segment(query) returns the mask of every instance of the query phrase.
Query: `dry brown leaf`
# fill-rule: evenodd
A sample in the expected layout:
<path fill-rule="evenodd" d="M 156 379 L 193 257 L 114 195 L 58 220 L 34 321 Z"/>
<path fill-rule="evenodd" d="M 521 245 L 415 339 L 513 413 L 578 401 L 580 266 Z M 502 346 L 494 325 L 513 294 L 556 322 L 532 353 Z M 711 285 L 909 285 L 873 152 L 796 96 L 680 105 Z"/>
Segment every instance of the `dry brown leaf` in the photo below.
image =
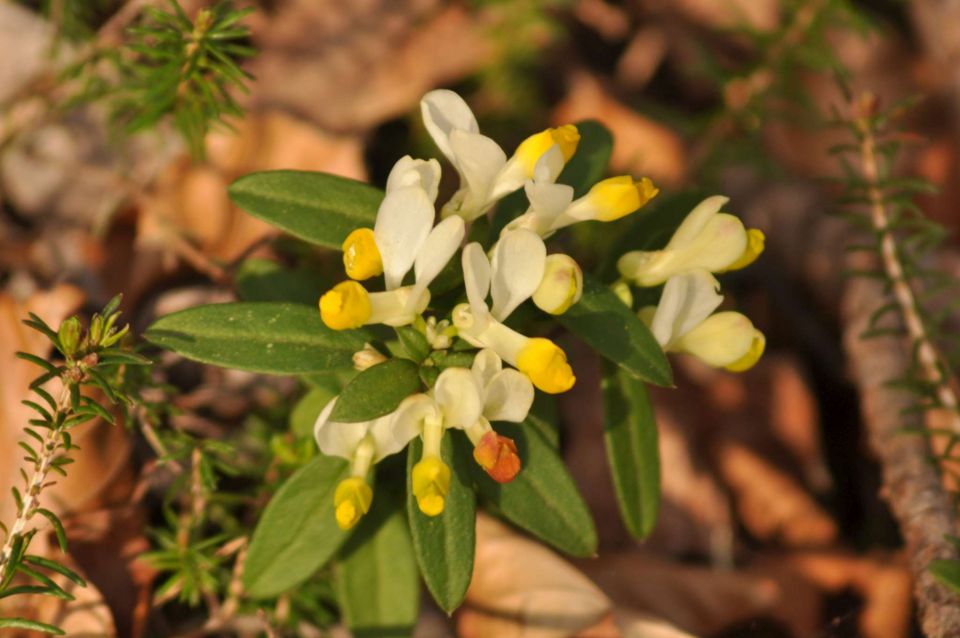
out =
<path fill-rule="evenodd" d="M 87 578 L 83 570 L 74 563 L 69 557 L 57 556 L 57 560 L 78 573 L 87 581 L 86 587 L 82 587 L 58 574 L 52 574 L 52 579 L 76 599 L 69 601 L 63 600 L 49 596 L 15 596 L 4 600 L 5 605 L 0 609 L 0 615 L 19 616 L 59 626 L 69 638 L 112 638 L 118 635 L 110 610 L 96 586 Z M 4 630 L 4 638 L 39 638 L 49 634 L 23 630 Z"/>
<path fill-rule="evenodd" d="M 782 0 L 648 0 L 651 9 L 658 12 L 669 11 L 709 27 L 723 30 L 747 27 L 761 31 L 771 31 L 779 25 L 781 20 Z"/>
<path fill-rule="evenodd" d="M 328 130 L 362 132 L 390 118 L 403 114 L 416 105 L 423 93 L 440 84 L 460 79 L 485 64 L 493 50 L 488 41 L 489 27 L 464 6 L 433 0 L 360 0 L 352 2 L 333 0 L 295 0 L 283 3 L 269 19 L 253 25 L 254 40 L 260 52 L 249 67 L 257 79 L 257 92 L 253 99 L 257 106 L 279 107 L 315 121 Z"/>
<path fill-rule="evenodd" d="M 652 25 L 638 30 L 633 36 L 617 63 L 616 77 L 619 84 L 630 90 L 638 91 L 645 87 L 659 68 L 665 57 L 669 43 L 666 31 L 658 26 Z"/>
<path fill-rule="evenodd" d="M 494 635 L 500 638 L 564 638 L 596 625 L 610 610 L 610 602 L 595 585 L 574 567 L 544 546 L 520 535 L 494 519 L 482 513 L 477 518 L 477 548 L 473 578 L 464 605 L 458 615 L 458 634 L 464 638 L 487 638 Z"/>
<path fill-rule="evenodd" d="M 678 134 L 664 125 L 624 105 L 606 91 L 597 79 L 585 72 L 579 72 L 572 77 L 567 95 L 555 109 L 551 118 L 556 123 L 566 123 L 586 119 L 597 119 L 611 130 L 615 139 L 611 162 L 611 171 L 647 176 L 665 185 L 676 185 L 682 181 L 687 170 L 687 152 Z"/>
<path fill-rule="evenodd" d="M 734 500 L 739 517 L 753 536 L 765 540 L 778 540 L 793 546 L 817 546 L 831 544 L 837 537 L 836 524 L 808 494 L 802 487 L 775 465 L 752 450 L 734 443 L 725 443 L 719 447 L 716 455 L 719 471 L 724 481 L 734 493 Z"/>
<path fill-rule="evenodd" d="M 618 609 L 651 615 L 682 630 L 698 635 L 712 635 L 739 622 L 760 617 L 774 618 L 791 627 L 797 636 L 813 635 L 820 603 L 819 595 L 813 586 L 794 574 L 792 579 L 778 579 L 766 574 L 678 564 L 642 551 L 601 554 L 600 558 L 592 561 L 578 561 L 578 565 L 602 588 Z"/>
<path fill-rule="evenodd" d="M 607 40 L 616 41 L 625 39 L 629 33 L 630 27 L 630 17 L 623 8 L 614 6 L 602 0 L 579 0 L 574 8 L 574 14 L 580 21 L 594 30 Z"/>
<path fill-rule="evenodd" d="M 171 249 L 203 271 L 210 267 L 208 260 L 233 260 L 260 238 L 277 231 L 274 227 L 245 213 L 231 204 L 227 194 L 228 183 L 248 172 L 277 169 L 290 169 L 322 171 L 362 180 L 366 177 L 363 161 L 363 147 L 360 138 L 328 135 L 311 125 L 276 111 L 258 115 L 251 115 L 236 124 L 236 132 L 218 132 L 207 138 L 208 164 L 199 165 L 184 157 L 170 165 L 158 180 L 151 194 L 144 198 L 138 224 L 137 245 L 142 249 L 163 250 Z"/>

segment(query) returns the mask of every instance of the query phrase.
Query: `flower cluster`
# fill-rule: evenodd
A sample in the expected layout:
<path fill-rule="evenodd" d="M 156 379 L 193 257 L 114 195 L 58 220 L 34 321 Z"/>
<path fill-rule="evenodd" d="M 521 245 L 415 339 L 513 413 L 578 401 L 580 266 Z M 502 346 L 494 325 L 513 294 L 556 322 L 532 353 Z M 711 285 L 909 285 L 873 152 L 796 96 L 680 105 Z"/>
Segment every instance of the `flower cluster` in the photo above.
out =
<path fill-rule="evenodd" d="M 412 469 L 411 484 L 421 512 L 431 517 L 442 513 L 452 472 L 440 456 L 442 438 L 447 429 L 462 429 L 474 446 L 473 458 L 495 482 L 511 482 L 522 466 L 514 441 L 495 433 L 491 421 L 523 422 L 533 402 L 535 387 L 546 393 L 566 392 L 576 381 L 564 351 L 550 339 L 526 336 L 503 323 L 527 299 L 548 314 L 563 314 L 581 298 L 583 280 L 581 268 L 568 254 L 548 254 L 544 240 L 563 227 L 585 220 L 612 221 L 637 211 L 659 192 L 649 180 L 622 176 L 603 180 L 577 200 L 572 187 L 555 182 L 577 148 L 581 136 L 573 124 L 547 129 L 524 140 L 509 158 L 495 141 L 481 134 L 475 117 L 463 99 L 451 91 L 435 90 L 423 97 L 421 107 L 425 128 L 459 176 L 459 189 L 436 212 L 441 170 L 439 161 L 402 157 L 391 170 L 373 228 L 354 229 L 342 244 L 346 280 L 325 293 L 319 303 L 322 321 L 334 331 L 374 324 L 416 327 L 435 351 L 452 347 L 456 338 L 479 349 L 470 368 L 455 367 L 442 370 L 430 391 L 407 397 L 392 413 L 364 423 L 341 423 L 330 420 L 337 398 L 328 403 L 315 424 L 315 436 L 322 453 L 347 458 L 351 476 L 340 483 L 335 494 L 336 519 L 341 528 L 351 528 L 370 507 L 374 495 L 368 481 L 372 464 L 403 449 L 417 435 L 423 440 L 423 457 Z M 476 241 L 462 247 L 469 223 L 485 215 L 502 197 L 523 188 L 529 202 L 528 210 L 507 225 L 489 250 Z M 423 317 L 432 302 L 429 287 L 459 250 L 466 302 L 454 306 L 449 318 Z M 360 283 L 383 275 L 383 291 L 372 291 Z M 376 361 L 377 353 L 364 350 L 354 360 Z"/>
<path fill-rule="evenodd" d="M 642 288 L 665 284 L 658 305 L 641 308 L 639 314 L 665 351 L 691 354 L 709 365 L 737 372 L 747 370 L 759 360 L 765 348 L 765 337 L 744 314 L 731 311 L 714 312 L 723 300 L 715 274 L 744 268 L 755 261 L 764 248 L 764 234 L 757 229 L 746 229 L 738 218 L 720 211 L 729 199 L 721 196 L 712 196 L 703 201 L 689 213 L 662 250 L 628 252 L 618 260 L 618 269 L 624 279 Z"/>

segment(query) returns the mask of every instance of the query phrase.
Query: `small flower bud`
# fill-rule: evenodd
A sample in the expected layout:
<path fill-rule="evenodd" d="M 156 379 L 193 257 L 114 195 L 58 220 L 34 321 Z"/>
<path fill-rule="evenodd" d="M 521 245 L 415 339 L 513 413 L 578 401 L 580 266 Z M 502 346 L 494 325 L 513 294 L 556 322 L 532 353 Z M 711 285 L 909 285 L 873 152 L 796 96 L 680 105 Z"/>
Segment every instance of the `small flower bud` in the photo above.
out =
<path fill-rule="evenodd" d="M 634 299 L 630 285 L 625 280 L 620 279 L 610 285 L 610 290 L 629 308 L 633 308 Z"/>
<path fill-rule="evenodd" d="M 334 497 L 335 515 L 338 526 L 344 530 L 352 528 L 369 509 L 372 501 L 372 489 L 362 478 L 353 477 L 341 481 L 337 486 Z"/>
<path fill-rule="evenodd" d="M 71 357 L 76 353 L 79 346 L 81 326 L 79 320 L 75 315 L 63 321 L 58 331 L 58 336 L 62 352 L 66 357 Z"/>
<path fill-rule="evenodd" d="M 578 302 L 582 294 L 583 282 L 582 271 L 574 259 L 565 254 L 553 254 L 546 257 L 543 279 L 532 297 L 535 304 L 542 310 L 550 314 L 559 315 L 564 313 L 574 304 Z"/>
<path fill-rule="evenodd" d="M 375 348 L 369 343 L 365 343 L 363 349 L 354 353 L 352 359 L 355 369 L 359 371 L 363 371 L 371 367 L 387 360 L 387 357 Z"/>

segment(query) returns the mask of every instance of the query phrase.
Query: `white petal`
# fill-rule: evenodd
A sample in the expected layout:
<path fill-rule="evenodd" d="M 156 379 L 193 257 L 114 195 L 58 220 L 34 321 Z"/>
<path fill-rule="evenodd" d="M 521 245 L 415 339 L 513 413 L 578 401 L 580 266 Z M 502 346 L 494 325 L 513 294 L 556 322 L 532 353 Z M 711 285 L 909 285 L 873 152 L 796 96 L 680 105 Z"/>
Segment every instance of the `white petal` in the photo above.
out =
<path fill-rule="evenodd" d="M 331 421 L 329 418 L 337 401 L 336 397 L 327 404 L 318 417 L 314 426 L 314 435 L 320 451 L 329 456 L 339 456 L 347 459 L 351 459 L 357 447 L 368 431 L 373 422 L 345 423 Z"/>
<path fill-rule="evenodd" d="M 398 160 L 392 169 L 387 179 L 386 188 L 387 192 L 410 186 L 420 186 L 425 190 L 431 202 L 435 202 L 438 192 L 441 171 L 439 162 L 434 159 L 427 160 L 415 159 L 408 155 Z"/>
<path fill-rule="evenodd" d="M 554 144 L 544 153 L 537 162 L 534 168 L 534 180 L 538 182 L 554 183 L 564 168 L 565 163 L 561 148 L 558 144 Z"/>
<path fill-rule="evenodd" d="M 406 419 L 403 424 L 404 427 L 397 427 L 396 418 L 396 411 L 375 420 L 371 423 L 370 432 L 374 440 L 376 451 L 373 462 L 378 462 L 387 456 L 400 452 L 420 431 L 415 419 Z"/>
<path fill-rule="evenodd" d="M 415 394 L 404 399 L 392 415 L 390 427 L 393 431 L 391 436 L 397 441 L 404 441 L 408 442 L 421 433 L 423 428 L 423 421 L 427 418 L 432 416 L 438 419 L 442 418 L 433 398 L 425 394 Z"/>
<path fill-rule="evenodd" d="M 685 244 L 673 251 L 672 266 L 676 271 L 700 268 L 714 272 L 722 270 L 738 259 L 747 247 L 747 232 L 740 220 L 732 215 L 721 213 L 713 216 L 695 237 Z"/>
<path fill-rule="evenodd" d="M 533 295 L 543 279 L 546 256 L 546 248 L 542 239 L 534 232 L 524 229 L 519 229 L 505 232 L 497 243 L 492 262 L 492 276 L 491 291 L 493 304 L 491 309 L 492 315 L 501 322 L 518 306 Z"/>
<path fill-rule="evenodd" d="M 465 223 L 462 218 L 454 216 L 441 221 L 429 234 L 416 259 L 414 268 L 417 284 L 427 286 L 442 270 L 456 252 L 465 235 Z"/>
<path fill-rule="evenodd" d="M 524 186 L 527 197 L 530 203 L 530 209 L 536 216 L 543 226 L 546 232 L 553 228 L 555 220 L 568 208 L 573 200 L 574 190 L 570 185 L 528 181 Z"/>
<path fill-rule="evenodd" d="M 481 391 L 472 372 L 465 368 L 448 368 L 439 375 L 433 389 L 433 394 L 437 404 L 444 416 L 444 427 L 461 429 L 474 424 L 482 416 L 483 406 L 481 395 Z"/>
<path fill-rule="evenodd" d="M 441 89 L 428 92 L 421 100 L 421 111 L 425 127 L 440 150 L 452 163 L 456 164 L 449 142 L 449 138 L 452 131 L 459 130 L 470 132 L 477 132 L 479 128 L 475 117 L 470 108 L 462 98 L 452 91 Z"/>
<path fill-rule="evenodd" d="M 459 247 L 465 234 L 465 223 L 460 216 L 451 216 L 437 224 L 428 236 L 415 260 L 414 269 L 416 282 L 410 299 L 411 309 L 420 297 L 422 293 L 439 274 L 448 263 Z"/>
<path fill-rule="evenodd" d="M 683 246 L 694 239 L 729 200 L 729 198 L 720 195 L 708 197 L 696 206 L 687 216 L 674 233 L 666 249 L 673 249 Z"/>
<path fill-rule="evenodd" d="M 433 205 L 424 189 L 416 186 L 410 186 L 387 193 L 379 209 L 374 229 L 374 236 L 383 264 L 386 287 L 390 290 L 399 286 L 405 274 L 410 270 L 419 251 L 432 227 L 435 214 Z"/>
<path fill-rule="evenodd" d="M 747 317 L 737 312 L 725 311 L 713 315 L 675 342 L 673 350 L 691 354 L 699 358 L 709 365 L 716 367 L 724 367 L 738 361 L 749 351 L 756 333 L 754 326 Z"/>
<path fill-rule="evenodd" d="M 475 357 L 471 369 L 480 387 L 485 389 L 492 380 L 502 369 L 502 360 L 493 350 L 486 348 L 479 351 Z"/>
<path fill-rule="evenodd" d="M 471 218 L 483 212 L 483 207 L 491 202 L 491 192 L 496 178 L 506 162 L 506 154 L 494 140 L 480 134 L 456 130 L 450 134 L 450 143 L 455 159 L 455 163 L 461 176 L 462 186 L 468 190 L 461 207 L 470 214 Z"/>
<path fill-rule="evenodd" d="M 480 243 L 474 242 L 467 245 L 462 252 L 462 264 L 465 288 L 472 312 L 476 320 L 481 320 L 489 313 L 486 301 L 490 286 L 491 274 L 489 261 Z"/>
<path fill-rule="evenodd" d="M 513 369 L 506 369 L 495 375 L 490 383 L 485 389 L 483 414 L 489 421 L 501 421 L 522 422 L 526 417 L 532 405 L 534 398 L 534 387 L 527 376 Z"/>
<path fill-rule="evenodd" d="M 652 322 L 651 330 L 661 345 L 666 347 L 704 321 L 722 301 L 723 297 L 717 293 L 719 284 L 715 278 L 706 271 L 698 270 L 671 277 L 666 284 Z"/>

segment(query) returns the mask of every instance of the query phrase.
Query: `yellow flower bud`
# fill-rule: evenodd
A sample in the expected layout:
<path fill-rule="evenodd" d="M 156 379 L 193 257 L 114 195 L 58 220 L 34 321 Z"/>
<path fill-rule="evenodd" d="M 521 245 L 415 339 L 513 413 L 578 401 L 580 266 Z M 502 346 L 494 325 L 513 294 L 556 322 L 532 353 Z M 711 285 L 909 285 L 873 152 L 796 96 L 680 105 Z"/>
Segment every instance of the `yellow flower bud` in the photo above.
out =
<path fill-rule="evenodd" d="M 629 308 L 633 308 L 634 299 L 630 285 L 625 280 L 621 279 L 610 285 L 610 290 Z"/>
<path fill-rule="evenodd" d="M 368 228 L 359 228 L 350 233 L 342 245 L 344 267 L 348 277 L 360 281 L 374 277 L 383 273 L 383 266 L 380 253 L 375 241 L 373 229 Z"/>
<path fill-rule="evenodd" d="M 550 340 L 543 338 L 531 338 L 517 355 L 517 368 L 529 377 L 532 382 L 538 389 L 551 394 L 561 393 L 570 389 L 574 384 L 576 379 L 568 362 L 565 352 Z"/>
<path fill-rule="evenodd" d="M 363 349 L 358 351 L 353 354 L 352 359 L 355 369 L 359 371 L 363 371 L 387 360 L 387 357 L 369 343 L 365 343 Z"/>
<path fill-rule="evenodd" d="M 372 499 L 372 489 L 362 478 L 354 477 L 341 481 L 337 486 L 334 497 L 335 515 L 338 526 L 344 530 L 352 528 L 364 514 L 368 513 Z"/>
<path fill-rule="evenodd" d="M 725 268 L 723 272 L 741 269 L 753 263 L 763 251 L 765 247 L 765 236 L 763 232 L 755 228 L 747 229 L 747 245 L 742 255 L 734 262 Z"/>
<path fill-rule="evenodd" d="M 428 516 L 436 516 L 444 512 L 445 498 L 449 491 L 451 479 L 451 470 L 441 459 L 435 456 L 430 456 L 423 459 L 415 465 L 412 471 L 412 488 L 421 512 Z"/>
<path fill-rule="evenodd" d="M 532 296 L 534 303 L 542 310 L 550 314 L 559 315 L 564 313 L 574 304 L 578 302 L 582 294 L 583 282 L 581 269 L 574 259 L 565 254 L 552 254 L 546 258 L 543 278 L 539 286 Z"/>
<path fill-rule="evenodd" d="M 753 367 L 761 357 L 765 349 L 765 336 L 758 329 L 755 333 L 749 349 L 741 358 L 734 362 L 724 367 L 731 372 L 743 372 Z"/>
<path fill-rule="evenodd" d="M 555 144 L 559 146 L 565 162 L 569 161 L 575 152 L 581 137 L 576 127 L 568 124 L 557 128 L 549 128 L 529 137 L 518 146 L 515 155 L 520 161 L 528 178 L 532 177 L 537 163 L 542 156 Z"/>
<path fill-rule="evenodd" d="M 589 199 L 596 212 L 596 219 L 605 222 L 613 221 L 636 211 L 650 201 L 659 191 L 649 179 L 645 177 L 635 183 L 631 176 L 620 176 L 606 179 L 593 186 L 588 194 Z"/>
<path fill-rule="evenodd" d="M 326 293 L 320 298 L 319 305 L 322 319 L 327 326 L 334 330 L 342 330 L 360 327 L 368 321 L 372 313 L 372 309 L 369 295 L 362 285 L 354 281 L 346 281 L 337 285 Z"/>

